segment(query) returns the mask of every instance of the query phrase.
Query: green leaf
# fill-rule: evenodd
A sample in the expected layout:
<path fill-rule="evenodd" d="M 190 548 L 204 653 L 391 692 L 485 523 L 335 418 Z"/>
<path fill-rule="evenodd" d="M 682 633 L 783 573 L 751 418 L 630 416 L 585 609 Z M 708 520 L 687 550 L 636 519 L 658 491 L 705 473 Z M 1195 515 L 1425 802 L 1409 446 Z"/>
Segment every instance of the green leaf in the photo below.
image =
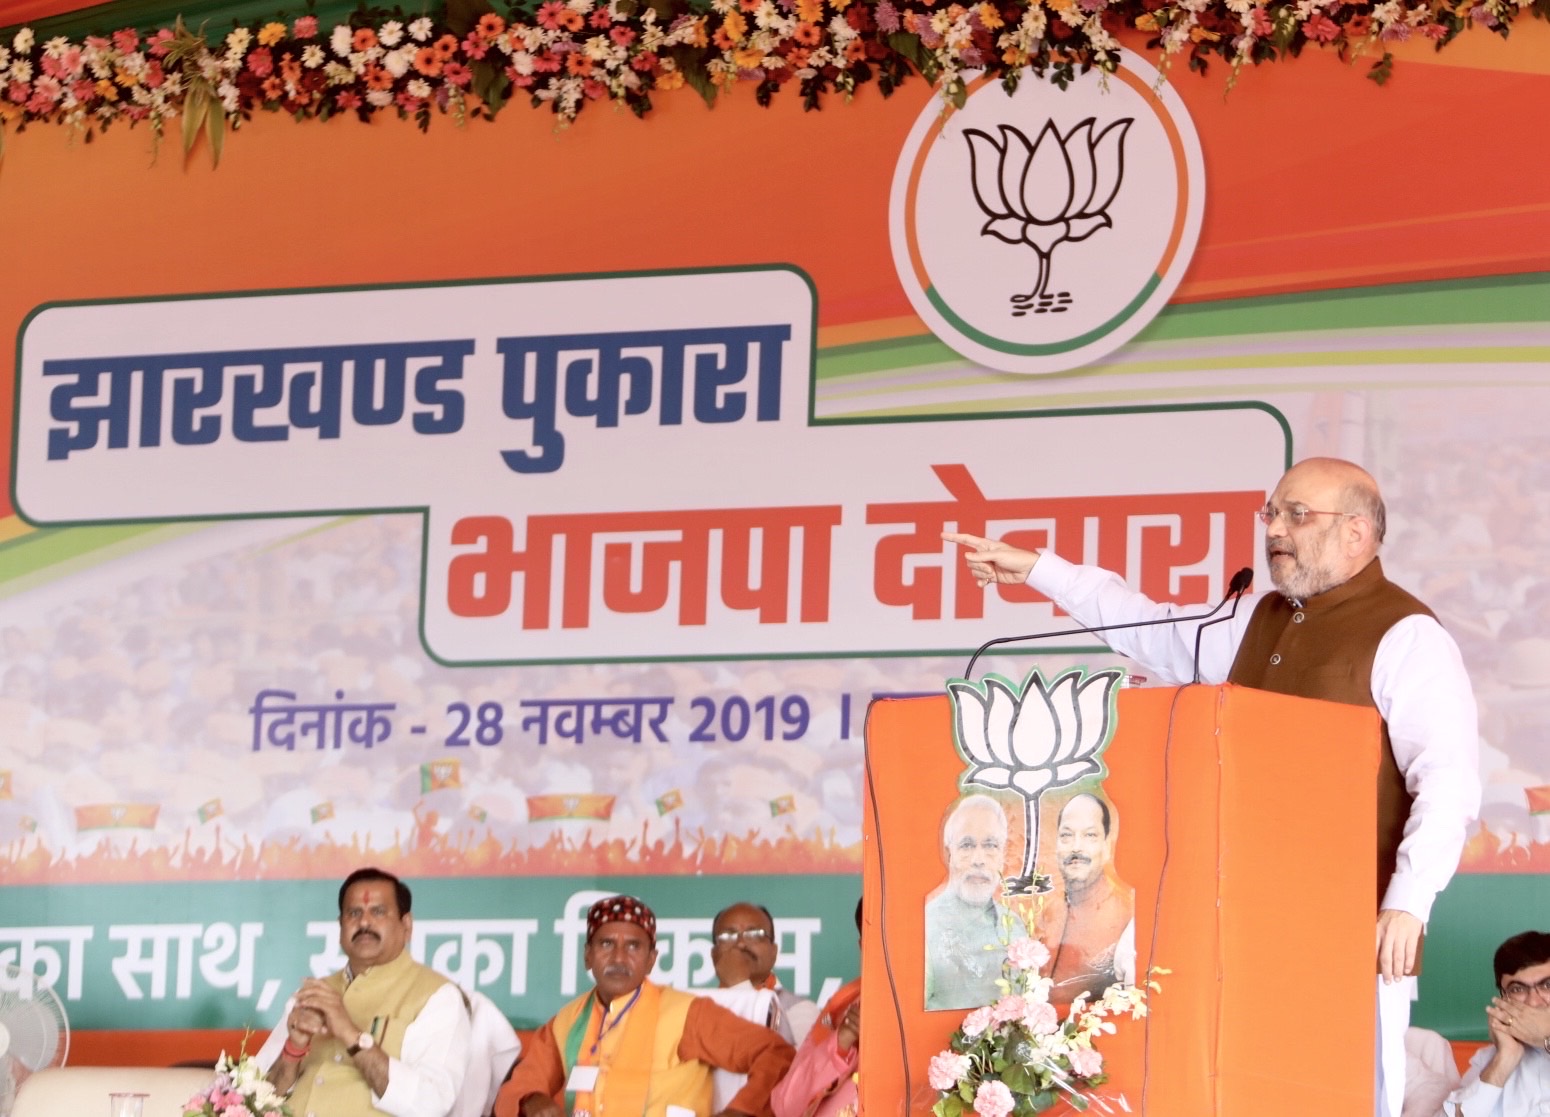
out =
<path fill-rule="evenodd" d="M 181 124 L 182 146 L 186 158 L 197 140 L 209 99 L 204 82 L 198 81 L 190 85 L 185 97 Z"/>
<path fill-rule="evenodd" d="M 212 154 L 212 167 L 218 167 L 220 157 L 222 153 L 225 133 L 225 114 L 219 101 L 213 98 L 209 101 L 206 112 L 205 128 Z"/>
<path fill-rule="evenodd" d="M 1385 52 L 1380 60 L 1374 63 L 1367 74 L 1367 78 L 1382 86 L 1392 77 L 1392 69 L 1393 57 L 1391 53 Z"/>
<path fill-rule="evenodd" d="M 699 93 L 709 107 L 713 107 L 718 91 L 708 71 L 705 67 L 702 53 L 694 47 L 679 46 L 672 49 L 669 54 L 674 60 L 688 85 Z"/>
<path fill-rule="evenodd" d="M 487 107 L 493 117 L 505 103 L 512 83 L 504 67 L 486 59 L 475 61 L 471 69 L 472 77 L 471 90 Z"/>

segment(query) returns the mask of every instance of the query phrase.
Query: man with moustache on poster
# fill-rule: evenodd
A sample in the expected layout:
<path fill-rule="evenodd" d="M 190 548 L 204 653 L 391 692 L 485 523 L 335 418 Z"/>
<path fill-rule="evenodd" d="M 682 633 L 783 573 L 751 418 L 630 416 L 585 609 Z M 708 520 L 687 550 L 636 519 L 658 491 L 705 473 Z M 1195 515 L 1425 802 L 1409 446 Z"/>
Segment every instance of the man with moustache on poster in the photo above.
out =
<path fill-rule="evenodd" d="M 1069 799 L 1058 814 L 1055 854 L 1062 886 L 1046 903 L 1038 923 L 1039 936 L 1052 956 L 1047 974 L 1054 982 L 1050 1000 L 1065 1005 L 1083 992 L 1096 999 L 1113 983 L 1134 983 L 1134 890 L 1112 874 L 1112 811 L 1108 804 L 1093 794 L 1083 792 Z"/>
<path fill-rule="evenodd" d="M 1403 1096 L 1405 1035 L 1424 926 L 1435 899 L 1457 868 L 1468 825 L 1479 809 L 1478 728 L 1473 693 L 1456 644 L 1424 604 L 1386 579 L 1378 554 L 1386 529 L 1386 510 L 1374 478 L 1352 462 L 1311 457 L 1284 474 L 1259 516 L 1266 527 L 1266 557 L 1276 592 L 1257 595 L 1231 619 L 1201 630 L 1200 676 L 1208 683 L 1230 682 L 1280 693 L 1376 708 L 1383 720 L 1377 836 L 1378 886 L 1375 927 L 1378 1013 L 1377 1114 L 1398 1117 Z M 981 585 L 1027 583 L 1088 628 L 1178 616 L 1180 608 L 1152 602 L 1111 572 L 964 533 L 944 533 L 944 538 L 967 548 L 966 560 Z M 1196 624 L 1155 624 L 1100 635 L 1115 650 L 1136 660 L 1167 684 L 1186 684 L 1195 677 Z"/>

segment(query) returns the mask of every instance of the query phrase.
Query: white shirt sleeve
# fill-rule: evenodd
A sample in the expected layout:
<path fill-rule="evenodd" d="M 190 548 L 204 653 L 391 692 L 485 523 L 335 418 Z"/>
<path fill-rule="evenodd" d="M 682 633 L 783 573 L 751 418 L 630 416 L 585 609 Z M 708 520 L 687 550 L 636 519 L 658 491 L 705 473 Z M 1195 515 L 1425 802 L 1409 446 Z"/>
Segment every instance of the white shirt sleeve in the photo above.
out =
<path fill-rule="evenodd" d="M 287 1022 L 294 1005 L 294 997 L 286 1001 L 280 1016 L 279 1021 L 255 1056 L 256 1063 L 266 1073 L 278 1060 L 289 1034 Z"/>
<path fill-rule="evenodd" d="M 1472 1058 L 1461 1085 L 1450 1094 L 1443 1107 L 1444 1117 L 1502 1117 L 1501 1105 L 1504 1091 L 1502 1087 L 1490 1085 L 1480 1081 L 1480 1075 L 1494 1056 L 1496 1048 L 1488 1046 L 1478 1050 Z"/>
<path fill-rule="evenodd" d="M 1054 600 L 1082 627 L 1164 620 L 1207 612 L 1207 607 L 1160 604 L 1129 588 L 1120 576 L 1100 568 L 1073 564 L 1051 552 L 1043 552 L 1030 571 L 1027 584 Z M 1177 686 L 1194 681 L 1196 631 L 1203 622 L 1187 621 L 1100 633 L 1096 637 L 1121 654 L 1137 661 L 1162 682 Z M 1226 681 L 1239 643 L 1260 596 L 1243 597 L 1230 619 L 1205 627 L 1201 639 L 1201 681 L 1214 684 Z M 1210 619 L 1228 618 L 1231 605 Z"/>
<path fill-rule="evenodd" d="M 459 989 L 449 981 L 434 993 L 413 1021 L 406 1027 L 400 1057 L 391 1058 L 387 1090 L 380 1098 L 373 1094 L 372 1101 L 377 1108 L 395 1117 L 447 1117 L 461 1087 L 469 1059 L 470 1023 L 468 1012 Z"/>
<path fill-rule="evenodd" d="M 1481 797 L 1479 773 L 1478 717 L 1472 688 L 1456 644 L 1436 620 L 1423 614 L 1404 618 L 1389 629 L 1379 644 L 1372 669 L 1372 697 L 1387 725 L 1394 757 L 1414 800 L 1398 851 L 1396 869 L 1380 906 L 1407 911 L 1426 921 L 1435 898 L 1457 869 L 1469 826 L 1477 815 Z"/>

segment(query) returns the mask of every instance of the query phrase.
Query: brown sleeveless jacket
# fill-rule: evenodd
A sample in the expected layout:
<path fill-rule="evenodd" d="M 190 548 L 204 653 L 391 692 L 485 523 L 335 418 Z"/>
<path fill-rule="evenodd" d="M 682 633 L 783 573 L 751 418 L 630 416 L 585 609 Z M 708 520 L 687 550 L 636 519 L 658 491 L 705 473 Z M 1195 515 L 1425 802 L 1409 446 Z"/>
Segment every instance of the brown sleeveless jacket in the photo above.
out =
<path fill-rule="evenodd" d="M 1377 558 L 1344 584 L 1297 604 L 1276 593 L 1261 600 L 1250 620 L 1227 681 L 1272 692 L 1375 708 L 1371 692 L 1371 672 L 1378 646 L 1385 633 L 1403 617 L 1419 614 L 1434 616 L 1417 598 L 1386 580 Z M 1378 787 L 1378 899 L 1379 903 L 1396 868 L 1397 852 L 1413 802 L 1395 762 L 1386 724 L 1383 728 Z"/>

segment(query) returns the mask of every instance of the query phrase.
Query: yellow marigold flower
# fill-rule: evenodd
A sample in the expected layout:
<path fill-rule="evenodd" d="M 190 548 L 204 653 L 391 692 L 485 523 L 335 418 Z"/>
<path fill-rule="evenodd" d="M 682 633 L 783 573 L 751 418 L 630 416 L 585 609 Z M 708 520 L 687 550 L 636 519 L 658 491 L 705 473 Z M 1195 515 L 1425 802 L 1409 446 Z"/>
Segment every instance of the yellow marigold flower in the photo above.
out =
<path fill-rule="evenodd" d="M 821 21 L 823 16 L 822 0 L 797 0 L 796 11 L 798 20 L 802 22 L 817 23 Z"/>
<path fill-rule="evenodd" d="M 676 71 L 666 71 L 660 74 L 656 81 L 656 88 L 660 90 L 672 90 L 682 87 L 685 83 L 683 73 Z"/>
<path fill-rule="evenodd" d="M 744 70 L 750 70 L 758 68 L 764 62 L 764 52 L 756 48 L 742 48 L 733 51 L 733 60 L 737 67 Z"/>
<path fill-rule="evenodd" d="M 1155 16 L 1151 13 L 1144 13 L 1137 17 L 1133 25 L 1137 28 L 1144 31 L 1157 31 L 1158 25 Z"/>
<path fill-rule="evenodd" d="M 1016 48 L 1009 47 L 1003 52 L 1002 59 L 1006 64 L 1016 67 L 1020 67 L 1026 64 L 1027 58 L 1023 51 Z"/>
<path fill-rule="evenodd" d="M 270 46 L 285 38 L 287 30 L 285 23 L 271 22 L 262 26 L 257 35 L 257 43 L 262 46 Z"/>
<path fill-rule="evenodd" d="M 120 86 L 126 88 L 132 88 L 140 83 L 140 79 L 138 75 L 121 69 L 115 68 L 113 80 Z"/>
<path fill-rule="evenodd" d="M 107 101 L 117 101 L 119 97 L 118 89 L 112 82 L 105 79 L 95 82 L 95 89 L 98 96 Z"/>
<path fill-rule="evenodd" d="M 830 0 L 831 6 L 837 11 L 842 11 L 849 6 L 851 0 Z"/>
<path fill-rule="evenodd" d="M 706 29 L 707 21 L 705 17 L 701 17 L 694 22 L 692 33 L 688 40 L 689 46 L 704 47 L 708 45 L 709 37 Z M 683 79 L 680 73 L 679 78 L 679 84 L 682 84 Z"/>
<path fill-rule="evenodd" d="M 730 39 L 735 42 L 741 42 L 747 35 L 747 23 L 744 17 L 739 13 L 734 11 L 726 14 L 723 19 L 723 28 Z"/>
<path fill-rule="evenodd" d="M 1219 41 L 1220 35 L 1197 25 L 1190 30 L 1190 38 L 1196 42 L 1206 41 L 1213 42 Z"/>
<path fill-rule="evenodd" d="M 1051 10 L 1057 12 L 1065 11 L 1071 7 L 1071 0 L 1044 0 L 1046 6 Z"/>
<path fill-rule="evenodd" d="M 995 6 L 987 2 L 980 4 L 978 10 L 981 22 L 989 31 L 1005 25 Z"/>

